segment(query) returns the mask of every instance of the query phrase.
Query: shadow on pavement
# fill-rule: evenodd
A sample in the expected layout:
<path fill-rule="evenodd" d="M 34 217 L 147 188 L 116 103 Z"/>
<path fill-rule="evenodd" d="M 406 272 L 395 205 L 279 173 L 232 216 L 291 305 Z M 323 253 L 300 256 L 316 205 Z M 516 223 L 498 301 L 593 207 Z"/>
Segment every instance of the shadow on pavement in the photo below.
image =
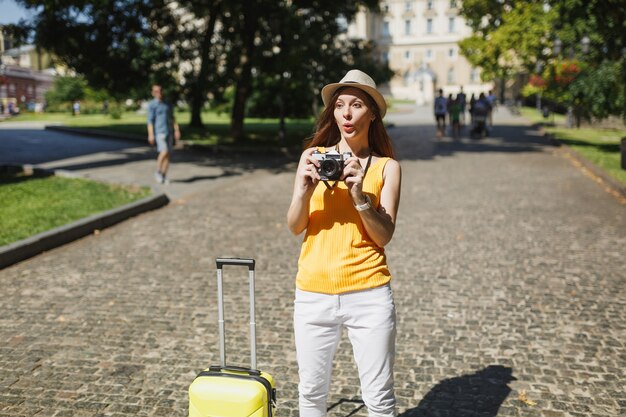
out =
<path fill-rule="evenodd" d="M 145 143 L 124 140 L 100 138 L 36 129 L 0 129 L 0 163 L 12 164 L 53 165 L 54 169 L 68 170 L 72 171 L 119 166 L 134 162 L 156 159 L 157 155 L 156 150 Z M 197 149 L 175 149 L 172 155 L 172 163 L 188 163 L 203 167 L 216 167 L 228 170 L 251 171 L 257 169 L 272 169 L 280 171 L 284 170 L 286 164 L 298 161 L 299 153 L 287 155 L 262 149 L 258 153 L 240 152 L 236 150 L 214 151 Z M 68 161 L 63 160 L 81 158 Z"/>
<path fill-rule="evenodd" d="M 526 125 L 511 125 L 495 126 L 489 136 L 481 139 L 469 139 L 468 134 L 468 127 L 462 130 L 460 138 L 456 140 L 448 136 L 441 139 L 436 139 L 434 126 L 402 126 L 389 130 L 399 160 L 427 160 L 434 159 L 439 156 L 451 156 L 457 153 L 480 153 L 491 152 L 504 153 L 541 152 L 554 146 L 552 142 L 544 137 L 540 132 Z M 415 136 L 411 136 L 411 129 L 415 129 Z M 428 137 L 424 137 L 424 131 L 429 131 Z"/>
<path fill-rule="evenodd" d="M 109 152 L 108 155 L 114 155 L 120 157 L 107 159 L 65 164 L 59 164 L 54 166 L 54 169 L 63 170 L 82 170 L 106 167 L 111 166 L 122 165 L 131 162 L 156 159 L 154 156 L 148 153 L 143 153 L 119 151 L 120 152 Z"/>
<path fill-rule="evenodd" d="M 331 410 L 344 404 L 354 404 L 354 408 L 347 414 L 343 417 L 349 417 L 355 414 L 365 407 L 365 403 L 360 399 L 347 399 L 343 398 L 338 401 L 334 403 L 327 408 L 327 412 Z"/>
<path fill-rule="evenodd" d="M 178 164 L 189 164 L 204 168 L 218 168 L 222 170 L 221 174 L 199 175 L 193 175 L 188 178 L 171 181 L 178 183 L 192 183 L 204 180 L 212 180 L 225 177 L 239 175 L 245 172 L 250 172 L 260 169 L 266 169 L 278 174 L 291 169 L 290 164 L 298 159 L 276 154 L 260 154 L 240 153 L 236 151 L 217 153 L 195 150 L 179 149 L 172 152 L 171 161 L 174 166 Z M 120 166 L 130 163 L 149 160 L 156 161 L 157 155 L 155 149 L 146 148 L 142 150 L 135 149 L 107 152 L 105 159 L 98 159 L 65 163 L 61 162 L 52 166 L 56 170 L 80 171 L 100 168 Z"/>
<path fill-rule="evenodd" d="M 215 175 L 197 176 L 193 176 L 189 178 L 175 180 L 171 180 L 172 183 L 193 183 L 198 181 L 209 180 L 214 180 L 220 178 L 234 176 L 241 175 L 241 173 L 233 171 L 226 170 L 221 174 Z"/>
<path fill-rule="evenodd" d="M 134 162 L 156 159 L 156 151 L 144 144 L 131 141 L 111 140 L 74 135 L 64 135 L 58 132 L 35 130 L 4 129 L 0 131 L 0 159 L 13 164 L 31 164 L 52 163 L 54 168 L 73 171 L 120 166 Z M 463 128 L 459 141 L 448 137 L 436 139 L 434 124 L 421 121 L 409 122 L 402 125 L 395 125 L 389 129 L 398 160 L 432 160 L 439 156 L 452 156 L 458 153 L 511 152 L 541 152 L 554 145 L 533 126 L 523 125 L 496 125 L 489 137 L 478 140 L 468 139 L 468 125 Z M 172 155 L 172 164 L 187 163 L 202 168 L 219 168 L 225 172 L 218 177 L 240 174 L 262 168 L 277 173 L 294 170 L 299 158 L 299 150 L 293 150 L 286 154 L 272 153 L 262 149 L 258 153 L 233 151 L 209 151 L 202 149 L 176 149 Z M 211 173 L 206 175 L 195 173 L 180 182 L 189 183 L 218 178 Z M 63 161 L 74 157 L 84 157 L 76 160 Z"/>
<path fill-rule="evenodd" d="M 35 179 L 37 179 L 52 176 L 52 172 L 50 172 L 39 170 L 33 170 L 33 172 L 27 173 L 23 171 L 21 166 L 16 166 L 6 165 L 0 164 L 0 185 L 5 185 L 21 183 Z"/>
<path fill-rule="evenodd" d="M 399 417 L 467 417 L 471 416 L 492 417 L 497 416 L 500 407 L 512 390 L 507 384 L 517 379 L 512 375 L 512 369 L 499 365 L 491 365 L 473 374 L 460 376 L 443 380 L 430 390 L 415 408 L 410 409 L 399 415 Z"/>
<path fill-rule="evenodd" d="M 37 129 L 0 129 L 0 162 L 20 164 L 41 164 L 59 160 L 89 155 L 101 152 L 121 152 L 146 146 L 136 142 L 120 140 L 105 140 L 98 138 L 62 134 L 62 133 Z"/>

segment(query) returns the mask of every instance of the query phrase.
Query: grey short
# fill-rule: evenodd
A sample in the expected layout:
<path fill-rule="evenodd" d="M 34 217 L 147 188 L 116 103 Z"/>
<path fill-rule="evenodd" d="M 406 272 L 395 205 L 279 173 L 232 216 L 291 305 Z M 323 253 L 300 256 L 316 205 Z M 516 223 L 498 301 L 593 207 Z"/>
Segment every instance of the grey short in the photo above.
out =
<path fill-rule="evenodd" d="M 158 152 L 171 152 L 173 145 L 174 140 L 173 135 L 160 133 L 155 134 L 156 147 Z"/>

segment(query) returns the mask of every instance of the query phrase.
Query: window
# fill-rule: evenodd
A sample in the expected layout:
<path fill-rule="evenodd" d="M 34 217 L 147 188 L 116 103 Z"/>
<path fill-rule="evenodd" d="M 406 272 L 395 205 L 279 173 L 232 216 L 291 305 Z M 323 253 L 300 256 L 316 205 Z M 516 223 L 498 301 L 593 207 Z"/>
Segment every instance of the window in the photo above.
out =
<path fill-rule="evenodd" d="M 405 55 L 405 59 L 408 61 L 410 61 L 412 59 L 412 55 L 411 51 L 407 50 L 404 55 Z"/>
<path fill-rule="evenodd" d="M 426 58 L 427 60 L 431 60 L 433 57 L 433 53 L 432 49 L 427 49 L 426 52 Z"/>
<path fill-rule="evenodd" d="M 432 34 L 433 32 L 433 19 L 429 18 L 428 20 L 427 18 L 426 31 L 428 34 Z"/>
<path fill-rule="evenodd" d="M 411 20 L 405 20 L 405 35 L 411 35 Z"/>
<path fill-rule="evenodd" d="M 451 33 L 455 32 L 455 19 L 454 17 L 450 17 L 448 23 L 448 32 Z"/>
<path fill-rule="evenodd" d="M 385 3 L 381 8 L 384 13 L 388 13 L 389 11 L 389 5 Z"/>
<path fill-rule="evenodd" d="M 453 9 L 457 8 L 457 1 L 455 0 L 450 0 L 450 8 Z"/>
<path fill-rule="evenodd" d="M 450 58 L 454 58 L 455 56 L 455 50 L 454 48 L 450 48 L 448 51 L 448 55 Z"/>
<path fill-rule="evenodd" d="M 411 11 L 412 9 L 412 2 L 410 1 L 406 1 L 405 4 L 405 11 Z"/>
<path fill-rule="evenodd" d="M 450 84 L 454 83 L 455 79 L 455 73 L 454 68 L 450 68 L 447 73 L 447 80 L 448 84 Z"/>
<path fill-rule="evenodd" d="M 433 2 L 432 0 L 428 0 L 427 3 L 427 8 L 428 10 L 432 10 L 433 8 Z"/>
<path fill-rule="evenodd" d="M 390 36 L 390 24 L 387 20 L 383 22 L 382 35 L 387 37 Z"/>
<path fill-rule="evenodd" d="M 409 71 L 405 72 L 403 79 L 404 78 L 405 85 L 408 85 L 412 83 L 412 76 L 410 72 Z"/>
<path fill-rule="evenodd" d="M 473 67 L 470 73 L 470 82 L 474 83 L 478 82 L 479 78 L 478 69 Z"/>

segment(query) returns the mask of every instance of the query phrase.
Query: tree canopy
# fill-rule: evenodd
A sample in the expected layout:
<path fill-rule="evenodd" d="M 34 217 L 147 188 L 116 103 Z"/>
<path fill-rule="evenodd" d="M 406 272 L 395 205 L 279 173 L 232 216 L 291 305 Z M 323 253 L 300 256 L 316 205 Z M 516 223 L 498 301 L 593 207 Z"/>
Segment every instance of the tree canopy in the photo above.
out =
<path fill-rule="evenodd" d="M 472 64 L 483 68 L 483 79 L 505 79 L 519 73 L 533 74 L 527 91 L 539 91 L 559 102 L 570 105 L 574 103 L 590 115 L 600 118 L 610 115 L 626 115 L 624 100 L 626 93 L 626 4 L 620 0 L 533 0 L 522 2 L 511 0 L 464 0 L 461 12 L 474 32 L 471 36 L 460 43 L 461 50 Z"/>
<path fill-rule="evenodd" d="M 360 7 L 377 8 L 379 2 L 372 0 L 341 2 L 330 0 L 215 0 L 210 2 L 195 0 L 168 1 L 120 0 L 16 0 L 36 13 L 31 23 L 37 44 L 54 53 L 60 61 L 83 76 L 89 85 L 97 89 L 104 88 L 115 98 L 146 96 L 151 82 L 161 83 L 165 89 L 174 85 L 173 96 L 185 98 L 192 108 L 192 125 L 202 125 L 201 110 L 208 99 L 212 104 L 228 102 L 232 117 L 231 134 L 241 138 L 244 116 L 249 111 L 268 116 L 298 116 L 311 114 L 319 98 L 319 88 L 327 82 L 337 81 L 353 64 L 370 71 L 379 83 L 388 80 L 393 73 L 373 57 L 371 44 L 347 38 L 343 22 L 351 21 Z"/>

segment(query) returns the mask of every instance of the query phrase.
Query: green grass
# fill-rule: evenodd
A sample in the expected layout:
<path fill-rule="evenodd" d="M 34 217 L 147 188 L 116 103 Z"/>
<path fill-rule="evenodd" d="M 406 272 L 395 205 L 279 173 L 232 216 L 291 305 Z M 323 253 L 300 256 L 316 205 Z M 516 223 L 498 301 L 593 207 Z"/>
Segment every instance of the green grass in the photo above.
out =
<path fill-rule="evenodd" d="M 565 120 L 564 116 L 559 115 L 554 124 L 545 121 L 535 109 L 527 108 L 521 108 L 522 114 L 534 123 L 542 124 L 545 130 L 553 135 L 557 139 L 570 147 L 582 156 L 605 171 L 626 186 L 626 170 L 621 169 L 620 162 L 620 141 L 622 137 L 626 137 L 626 127 L 623 129 L 613 129 L 591 128 L 570 129 L 563 127 Z"/>
<path fill-rule="evenodd" d="M 238 145 L 261 147 L 300 147 L 303 140 L 312 134 L 314 127 L 314 118 L 304 119 L 286 119 L 286 138 L 281 141 L 278 136 L 279 126 L 279 120 L 274 118 L 270 119 L 246 118 L 244 128 L 245 139 Z M 76 117 L 66 113 L 28 114 L 21 115 L 11 120 L 36 121 L 42 121 L 50 123 L 57 122 L 67 126 L 127 133 L 147 137 L 146 115 L 133 112 L 125 112 L 120 119 L 114 119 L 107 115 L 97 114 L 82 114 Z M 204 128 L 189 127 L 190 112 L 176 112 L 176 118 L 181 126 L 182 139 L 190 143 L 198 145 L 229 145 L 235 143 L 229 134 L 230 118 L 228 114 L 218 114 L 214 112 L 204 112 L 202 116 Z"/>
<path fill-rule="evenodd" d="M 74 221 L 93 214 L 114 208 L 137 200 L 150 194 L 149 188 L 125 187 L 105 184 L 87 180 L 65 178 L 52 176 L 46 177 L 27 176 L 20 174 L 0 174 L 0 194 L 2 198 L 0 202 L 0 245 L 5 245 Z"/>
<path fill-rule="evenodd" d="M 536 108 L 526 107 L 520 107 L 519 109 L 522 115 L 534 123 L 538 123 L 544 126 L 555 126 L 560 125 L 564 126 L 566 119 L 565 115 L 555 113 L 551 112 L 549 118 L 544 118 L 540 112 Z"/>

